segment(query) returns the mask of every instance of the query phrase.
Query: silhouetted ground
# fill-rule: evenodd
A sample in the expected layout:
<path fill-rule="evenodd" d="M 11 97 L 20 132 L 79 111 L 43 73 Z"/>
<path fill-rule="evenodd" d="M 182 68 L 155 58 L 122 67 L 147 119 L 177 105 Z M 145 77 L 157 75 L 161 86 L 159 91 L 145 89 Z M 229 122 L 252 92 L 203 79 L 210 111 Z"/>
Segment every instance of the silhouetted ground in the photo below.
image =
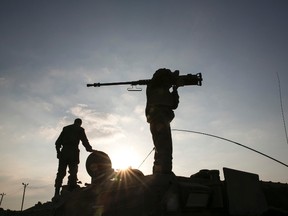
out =
<path fill-rule="evenodd" d="M 259 181 L 262 190 L 269 209 L 264 212 L 258 216 L 288 216 L 288 184 L 269 182 Z M 39 203 L 32 207 L 21 212 L 21 211 L 4 210 L 0 208 L 0 216 L 64 216 L 63 212 L 56 209 L 67 201 L 62 201 L 54 203 L 53 202 Z M 221 208 L 216 208 L 212 209 L 208 206 L 200 209 L 198 208 L 185 210 L 178 214 L 170 214 L 168 215 L 187 216 L 230 216 L 228 209 L 228 203 L 225 193 L 225 181 L 220 181 L 216 184 L 221 186 L 223 200 L 223 204 Z M 135 194 L 131 196 L 135 191 L 135 184 L 134 187 L 127 190 L 122 193 L 123 191 L 112 198 L 115 202 L 113 208 L 117 209 L 118 204 L 124 200 L 127 206 L 133 205 L 138 211 L 142 215 L 144 209 L 143 208 L 142 201 L 147 202 L 147 199 L 142 196 L 134 197 Z M 183 177 L 177 177 L 178 181 L 185 186 L 185 190 L 182 189 L 181 196 L 188 200 L 188 190 L 187 183 L 192 182 L 196 184 L 200 183 L 206 186 L 211 183 L 208 177 L 202 174 L 200 175 L 194 175 L 189 178 Z M 128 215 L 135 215 L 133 214 L 121 214 L 112 212 L 114 213 L 101 214 L 102 216 L 109 215 L 117 216 Z M 131 195 L 127 195 L 127 191 L 131 191 L 133 188 Z M 214 200 L 214 205 L 219 205 L 219 202 Z M 85 207 L 89 206 L 87 200 L 83 203 L 86 203 Z M 242 214 L 242 216 L 251 216 L 251 214 Z M 203 193 L 206 192 L 197 186 L 197 190 L 201 189 Z M 125 213 L 125 206 L 124 209 L 118 209 Z M 108 192 L 112 194 L 117 190 Z M 143 214 L 146 216 L 150 216 L 150 214 Z M 154 216 L 158 216 L 158 214 L 151 214 Z M 73 198 L 73 193 L 69 194 Z M 119 200 L 115 198 L 119 195 Z M 83 198 L 77 201 L 83 201 Z M 85 216 L 84 210 L 82 215 Z M 152 178 L 147 176 L 144 178 Z M 118 193 L 119 191 L 119 187 L 117 187 Z M 133 203 L 137 203 L 135 207 Z M 151 200 L 148 195 L 148 200 Z M 87 199 L 87 196 L 83 197 Z M 140 215 L 138 214 L 134 216 Z"/>
<path fill-rule="evenodd" d="M 23 211 L 16 211 L 8 210 L 4 211 L 3 209 L 0 209 L 0 216 L 54 216 L 55 210 L 55 208 L 52 202 L 48 202 L 43 204 L 39 202 L 35 205 L 36 206 L 30 208 Z"/>
<path fill-rule="evenodd" d="M 265 196 L 268 206 L 270 206 L 276 209 L 281 209 L 287 211 L 288 211 L 288 184 L 278 183 L 271 182 L 267 182 L 261 181 L 261 184 L 262 190 Z"/>

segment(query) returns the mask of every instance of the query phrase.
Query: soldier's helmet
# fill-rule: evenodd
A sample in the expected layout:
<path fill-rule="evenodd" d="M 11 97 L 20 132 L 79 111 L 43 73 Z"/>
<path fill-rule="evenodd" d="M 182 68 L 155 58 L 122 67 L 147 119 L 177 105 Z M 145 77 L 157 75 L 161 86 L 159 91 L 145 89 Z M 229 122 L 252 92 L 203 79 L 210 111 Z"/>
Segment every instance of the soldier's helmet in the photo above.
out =
<path fill-rule="evenodd" d="M 74 120 L 74 124 L 81 126 L 82 124 L 82 120 L 79 118 L 78 118 Z"/>
<path fill-rule="evenodd" d="M 170 87 L 174 84 L 176 80 L 179 75 L 179 71 L 172 72 L 170 69 L 162 68 L 160 69 L 158 69 L 154 74 L 152 78 L 153 85 L 163 86 L 167 86 L 166 85 Z"/>

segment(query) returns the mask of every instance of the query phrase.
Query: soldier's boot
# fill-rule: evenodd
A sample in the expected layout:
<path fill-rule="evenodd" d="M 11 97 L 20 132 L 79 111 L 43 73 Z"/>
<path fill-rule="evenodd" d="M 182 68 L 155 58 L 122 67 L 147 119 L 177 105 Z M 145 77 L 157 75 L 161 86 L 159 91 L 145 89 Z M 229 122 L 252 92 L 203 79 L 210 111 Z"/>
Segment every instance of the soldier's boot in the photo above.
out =
<path fill-rule="evenodd" d="M 60 194 L 60 187 L 55 187 L 55 192 L 54 196 L 59 196 Z"/>
<path fill-rule="evenodd" d="M 60 187 L 55 187 L 55 191 L 54 196 L 52 199 L 52 201 L 57 201 L 59 199 L 60 193 Z"/>
<path fill-rule="evenodd" d="M 159 165 L 154 165 L 153 168 L 153 174 L 161 173 L 162 169 L 163 168 Z"/>
<path fill-rule="evenodd" d="M 172 169 L 170 166 L 164 166 L 158 165 L 154 165 L 153 168 L 153 174 L 173 174 Z"/>

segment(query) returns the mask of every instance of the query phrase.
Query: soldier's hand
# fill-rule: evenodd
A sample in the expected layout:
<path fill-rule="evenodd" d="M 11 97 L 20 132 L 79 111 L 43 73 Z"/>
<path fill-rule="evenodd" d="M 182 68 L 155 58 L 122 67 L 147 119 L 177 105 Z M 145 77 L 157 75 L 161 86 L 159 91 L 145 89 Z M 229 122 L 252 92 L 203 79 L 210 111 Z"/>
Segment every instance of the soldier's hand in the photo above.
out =
<path fill-rule="evenodd" d="M 87 151 L 93 153 L 93 152 L 97 152 L 97 150 L 91 149 L 86 149 Z"/>

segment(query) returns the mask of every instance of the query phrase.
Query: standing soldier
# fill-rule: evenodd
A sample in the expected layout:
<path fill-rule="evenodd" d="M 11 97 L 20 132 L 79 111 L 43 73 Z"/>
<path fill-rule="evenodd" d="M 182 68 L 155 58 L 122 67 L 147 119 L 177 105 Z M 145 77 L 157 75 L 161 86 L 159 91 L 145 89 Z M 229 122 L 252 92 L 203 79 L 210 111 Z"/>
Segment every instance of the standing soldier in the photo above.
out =
<path fill-rule="evenodd" d="M 77 187 L 77 179 L 78 165 L 80 161 L 79 158 L 79 153 L 80 151 L 78 147 L 80 140 L 88 152 L 93 152 L 92 146 L 90 145 L 88 140 L 86 136 L 84 128 L 81 128 L 82 120 L 78 118 L 73 122 L 75 123 L 64 127 L 62 131 L 55 144 L 57 153 L 57 157 L 59 160 L 58 170 L 55 181 L 55 193 L 54 198 L 60 195 L 59 194 L 63 179 L 66 174 L 67 165 L 69 169 L 68 185 L 70 191 Z"/>
<path fill-rule="evenodd" d="M 172 72 L 168 69 L 163 68 L 157 70 L 154 74 L 146 89 L 147 102 L 145 112 L 148 124 L 150 122 L 150 129 L 155 148 L 154 163 L 153 170 L 153 174 L 157 173 L 170 174 L 172 173 L 172 141 L 170 123 L 174 119 L 174 114 L 173 110 L 177 108 L 179 103 L 179 97 L 177 89 L 179 87 L 175 85 L 176 79 L 179 75 L 179 71 Z M 172 92 L 169 91 L 172 86 L 173 88 Z"/>

